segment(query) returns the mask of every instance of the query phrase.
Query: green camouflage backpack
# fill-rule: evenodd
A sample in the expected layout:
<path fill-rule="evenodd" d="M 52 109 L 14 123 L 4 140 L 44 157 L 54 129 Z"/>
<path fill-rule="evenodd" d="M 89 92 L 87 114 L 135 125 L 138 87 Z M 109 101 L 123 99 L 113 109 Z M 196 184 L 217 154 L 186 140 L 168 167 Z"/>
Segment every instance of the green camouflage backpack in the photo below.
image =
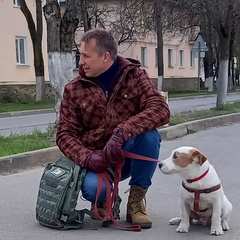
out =
<path fill-rule="evenodd" d="M 40 224 L 49 227 L 62 230 L 69 229 L 82 229 L 85 214 L 88 214 L 92 218 L 96 218 L 93 212 L 87 209 L 77 210 L 75 209 L 77 204 L 78 196 L 82 186 L 87 170 L 76 164 L 72 161 L 65 157 L 60 157 L 56 162 L 48 164 L 45 168 L 41 178 L 38 192 L 36 208 L 36 218 Z M 120 207 L 121 199 L 117 193 L 112 210 L 115 219 L 120 219 L 119 212 L 120 214 Z M 105 220 L 102 225 L 107 228 L 113 221 L 110 220 Z M 114 174 L 113 172 L 109 170 L 109 174 Z"/>
<path fill-rule="evenodd" d="M 58 229 L 67 229 L 82 228 L 84 218 L 84 214 L 90 212 L 86 209 L 80 210 L 76 210 L 77 201 L 78 197 L 84 178 L 86 174 L 86 168 L 83 168 L 76 164 L 72 161 L 65 157 L 60 157 L 56 162 L 48 164 L 45 168 L 42 176 L 40 182 L 38 193 L 36 208 L 36 218 L 40 224 L 50 227 Z"/>

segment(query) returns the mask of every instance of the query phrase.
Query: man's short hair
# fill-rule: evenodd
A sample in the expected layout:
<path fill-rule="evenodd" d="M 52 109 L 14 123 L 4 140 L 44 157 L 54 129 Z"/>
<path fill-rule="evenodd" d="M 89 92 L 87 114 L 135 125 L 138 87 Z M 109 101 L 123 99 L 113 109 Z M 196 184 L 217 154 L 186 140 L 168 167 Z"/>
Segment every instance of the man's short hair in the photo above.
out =
<path fill-rule="evenodd" d="M 85 42 L 86 43 L 92 39 L 95 39 L 96 41 L 97 50 L 99 55 L 101 55 L 106 52 L 109 52 L 112 59 L 115 60 L 117 56 L 118 46 L 117 42 L 110 32 L 107 31 L 103 29 L 98 28 L 94 28 L 84 33 L 82 37 L 81 38 L 81 42 Z"/>

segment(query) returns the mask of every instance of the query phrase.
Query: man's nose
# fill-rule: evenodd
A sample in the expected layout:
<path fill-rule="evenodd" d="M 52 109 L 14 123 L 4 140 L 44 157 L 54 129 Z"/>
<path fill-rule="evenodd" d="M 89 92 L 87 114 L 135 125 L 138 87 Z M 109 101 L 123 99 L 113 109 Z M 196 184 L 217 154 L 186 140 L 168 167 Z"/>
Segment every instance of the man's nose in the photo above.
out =
<path fill-rule="evenodd" d="M 83 58 L 81 56 L 79 60 L 79 65 L 81 66 L 85 64 L 85 62 Z"/>

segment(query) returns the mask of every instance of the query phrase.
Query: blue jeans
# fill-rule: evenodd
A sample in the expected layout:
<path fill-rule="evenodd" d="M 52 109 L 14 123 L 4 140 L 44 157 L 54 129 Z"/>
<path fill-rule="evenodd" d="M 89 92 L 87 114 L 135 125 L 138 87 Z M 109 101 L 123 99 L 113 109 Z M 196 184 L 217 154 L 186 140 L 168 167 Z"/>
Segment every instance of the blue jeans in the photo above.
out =
<path fill-rule="evenodd" d="M 157 163 L 148 161 L 134 159 L 125 157 L 123 166 L 122 171 L 122 176 L 121 180 L 124 180 L 130 177 L 129 186 L 139 186 L 145 189 L 151 185 L 151 180 L 157 165 Z M 156 159 L 158 159 L 159 155 L 161 139 L 160 133 L 155 129 L 148 132 L 140 134 L 132 138 L 125 142 L 123 146 L 123 150 Z M 91 171 L 88 171 L 84 180 L 82 188 L 82 196 L 87 200 L 94 203 L 96 196 L 98 183 L 98 179 L 97 174 Z M 104 202 L 106 195 L 106 186 L 104 183 L 103 186 L 102 191 L 99 197 L 98 202 Z"/>

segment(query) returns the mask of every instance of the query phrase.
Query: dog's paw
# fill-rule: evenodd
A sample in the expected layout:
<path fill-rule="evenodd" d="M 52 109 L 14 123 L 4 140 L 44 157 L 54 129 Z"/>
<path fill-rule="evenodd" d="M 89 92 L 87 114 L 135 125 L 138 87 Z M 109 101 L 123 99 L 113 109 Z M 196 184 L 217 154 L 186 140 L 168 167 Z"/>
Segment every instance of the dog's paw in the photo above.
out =
<path fill-rule="evenodd" d="M 187 233 L 189 229 L 189 227 L 181 225 L 180 224 L 176 230 L 176 232 L 181 233 Z"/>
<path fill-rule="evenodd" d="M 222 225 L 223 232 L 224 231 L 228 231 L 230 228 L 227 222 L 223 222 Z"/>
<path fill-rule="evenodd" d="M 223 235 L 224 233 L 222 229 L 220 228 L 211 228 L 210 233 L 211 235 L 220 236 L 218 235 Z"/>
<path fill-rule="evenodd" d="M 180 223 L 182 219 L 181 217 L 174 217 L 176 218 L 172 218 L 169 220 L 169 224 L 172 225 L 176 225 Z"/>

